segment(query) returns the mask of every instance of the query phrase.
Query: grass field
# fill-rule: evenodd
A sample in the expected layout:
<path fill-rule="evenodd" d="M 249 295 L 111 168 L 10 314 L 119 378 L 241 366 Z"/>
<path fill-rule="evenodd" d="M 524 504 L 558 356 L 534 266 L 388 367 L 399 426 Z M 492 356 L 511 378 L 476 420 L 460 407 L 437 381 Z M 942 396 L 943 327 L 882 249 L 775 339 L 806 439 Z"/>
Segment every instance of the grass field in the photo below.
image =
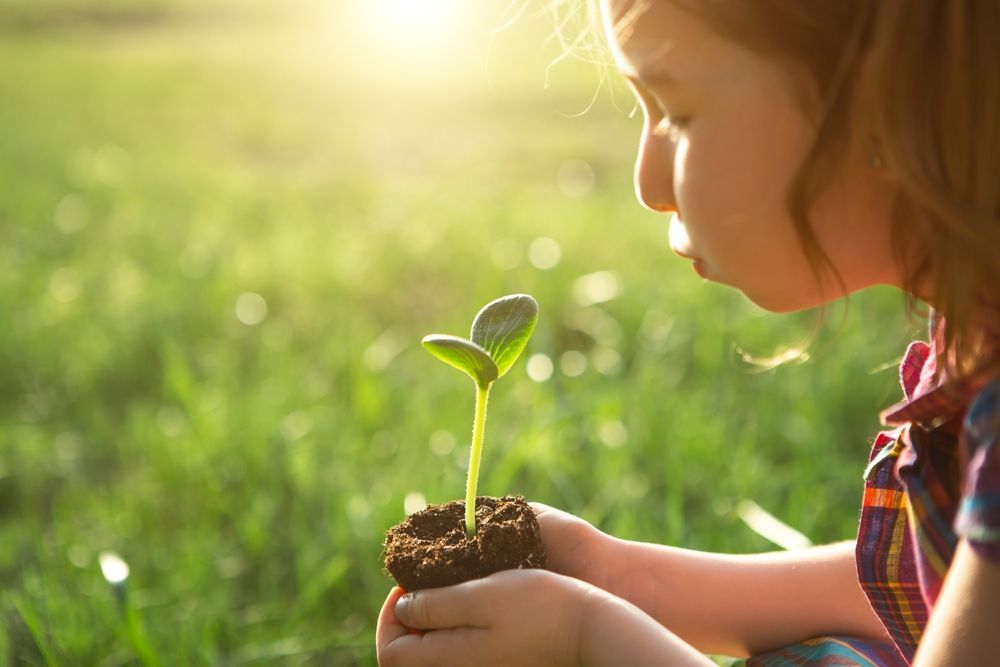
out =
<path fill-rule="evenodd" d="M 861 477 L 879 409 L 897 399 L 893 362 L 921 325 L 904 319 L 899 295 L 875 289 L 834 310 L 808 361 L 764 372 L 740 361 L 740 350 L 764 356 L 809 334 L 813 315 L 767 316 L 726 288 L 703 283 L 667 250 L 665 219 L 639 209 L 631 192 L 630 164 L 640 122 L 619 86 L 592 99 L 600 71 L 570 60 L 546 70 L 559 51 L 545 22 L 531 15 L 491 39 L 483 31 L 500 22 L 502 3 L 428 43 L 370 32 L 348 3 L 131 0 L 0 0 L 0 625 L 0 659 L 12 665 L 374 665 L 373 620 L 390 584 L 378 561 L 383 532 L 404 517 L 404 501 L 444 502 L 462 495 L 473 397 L 472 384 L 422 351 L 418 340 L 431 331 L 463 334 L 478 306 L 504 293 L 531 292 L 541 304 L 540 324 L 526 355 L 537 355 L 533 380 L 523 360 L 493 393 L 480 492 L 492 495 L 514 492 L 571 511 L 623 537 L 738 553 L 773 548 L 737 518 L 738 501 L 751 499 L 819 542 L 853 536 Z M 97 563 L 102 552 L 117 552 L 129 565 L 125 615 Z"/>

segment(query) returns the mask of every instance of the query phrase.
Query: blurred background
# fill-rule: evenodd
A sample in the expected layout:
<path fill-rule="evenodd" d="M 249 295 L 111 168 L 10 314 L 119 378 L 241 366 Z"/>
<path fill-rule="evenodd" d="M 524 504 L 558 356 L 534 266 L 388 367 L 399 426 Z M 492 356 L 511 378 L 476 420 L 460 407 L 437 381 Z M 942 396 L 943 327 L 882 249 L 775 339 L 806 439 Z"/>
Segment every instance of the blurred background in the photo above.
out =
<path fill-rule="evenodd" d="M 640 209 L 631 191 L 631 163 L 641 120 L 614 73 L 565 53 L 540 2 L 512 22 L 508 0 L 210 0 L 0 0 L 0 660 L 12 665 L 372 665 L 375 616 L 391 585 L 379 562 L 384 531 L 418 507 L 463 496 L 474 394 L 471 382 L 424 353 L 418 342 L 427 332 L 465 334 L 478 307 L 505 293 L 530 292 L 542 306 L 538 328 L 525 356 L 493 393 L 480 489 L 486 495 L 517 493 L 570 511 L 622 537 L 721 551 L 748 552 L 776 548 L 739 518 L 751 500 L 818 542 L 852 537 L 877 410 L 898 398 L 894 362 L 923 325 L 905 318 L 899 295 L 875 289 L 833 309 L 808 358 L 768 371 L 745 362 L 744 354 L 767 356 L 800 342 L 812 330 L 815 315 L 768 316 L 725 287 L 703 283 L 666 248 L 666 218 Z"/>

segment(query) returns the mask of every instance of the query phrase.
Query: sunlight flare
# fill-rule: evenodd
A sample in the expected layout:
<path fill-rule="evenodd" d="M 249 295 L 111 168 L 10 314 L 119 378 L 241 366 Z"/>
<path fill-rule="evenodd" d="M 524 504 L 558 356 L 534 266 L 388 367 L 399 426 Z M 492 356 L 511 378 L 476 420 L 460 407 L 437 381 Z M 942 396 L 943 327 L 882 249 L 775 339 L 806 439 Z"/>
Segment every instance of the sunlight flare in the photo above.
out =
<path fill-rule="evenodd" d="M 374 50 L 399 56 L 401 65 L 410 62 L 450 51 L 457 34 L 462 32 L 463 15 L 467 10 L 460 0 L 369 0 L 359 4 L 360 19 L 368 38 L 367 45 Z"/>

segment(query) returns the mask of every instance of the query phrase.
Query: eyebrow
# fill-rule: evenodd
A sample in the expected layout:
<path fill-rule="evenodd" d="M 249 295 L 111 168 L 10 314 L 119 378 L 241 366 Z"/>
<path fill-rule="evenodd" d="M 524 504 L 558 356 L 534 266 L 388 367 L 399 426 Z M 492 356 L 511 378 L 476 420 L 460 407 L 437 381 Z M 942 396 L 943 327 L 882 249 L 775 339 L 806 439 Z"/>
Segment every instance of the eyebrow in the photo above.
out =
<path fill-rule="evenodd" d="M 662 44 L 659 49 L 645 55 L 644 59 L 649 65 L 647 69 L 635 64 L 620 51 L 615 58 L 618 68 L 625 77 L 650 85 L 665 87 L 676 87 L 682 84 L 655 56 L 661 56 L 673 47 Z"/>
<path fill-rule="evenodd" d="M 682 85 L 680 81 L 667 71 L 653 71 L 641 74 L 639 80 L 648 85 L 664 87 L 676 87 Z"/>
<path fill-rule="evenodd" d="M 652 69 L 644 71 L 637 69 L 629 64 L 619 63 L 619 69 L 623 76 L 631 80 L 642 83 L 644 85 L 663 87 L 678 87 L 684 85 L 673 74 L 666 70 L 662 69 Z"/>

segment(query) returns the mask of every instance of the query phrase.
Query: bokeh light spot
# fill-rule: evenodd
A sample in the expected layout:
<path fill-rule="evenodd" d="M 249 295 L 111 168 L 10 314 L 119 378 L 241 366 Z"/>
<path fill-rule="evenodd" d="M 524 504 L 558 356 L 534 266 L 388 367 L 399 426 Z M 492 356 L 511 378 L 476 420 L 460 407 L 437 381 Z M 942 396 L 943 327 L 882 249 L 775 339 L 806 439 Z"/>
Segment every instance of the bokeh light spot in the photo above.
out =
<path fill-rule="evenodd" d="M 348 500 L 346 512 L 349 518 L 353 521 L 362 521 L 369 517 L 370 511 L 369 503 L 365 497 L 358 495 L 354 495 Z"/>
<path fill-rule="evenodd" d="M 539 269 L 546 270 L 553 268 L 560 262 L 562 255 L 562 251 L 560 245 L 553 239 L 546 237 L 542 237 L 534 240 L 529 246 L 528 253 L 529 260 L 533 266 Z"/>
<path fill-rule="evenodd" d="M 74 300 L 79 297 L 81 290 L 80 279 L 78 274 L 75 270 L 65 267 L 56 270 L 50 278 L 49 289 L 52 296 L 56 301 L 63 303 L 67 303 Z"/>
<path fill-rule="evenodd" d="M 131 165 L 131 156 L 122 148 L 115 145 L 107 144 L 96 150 L 93 157 L 94 174 L 98 181 L 106 185 L 117 185 L 124 181 L 128 175 Z"/>
<path fill-rule="evenodd" d="M 99 562 L 102 574 L 107 582 L 111 584 L 121 584 L 128 578 L 130 571 L 128 564 L 116 553 L 112 552 L 103 552 L 99 554 Z"/>
<path fill-rule="evenodd" d="M 595 370 L 604 375 L 616 375 L 621 369 L 622 362 L 620 354 L 615 349 L 604 347 L 599 347 L 594 350 L 591 356 L 591 362 Z"/>
<path fill-rule="evenodd" d="M 290 413 L 283 418 L 279 424 L 279 431 L 284 439 L 289 442 L 293 442 L 303 437 L 312 431 L 312 421 L 306 412 L 298 410 Z"/>
<path fill-rule="evenodd" d="M 268 309 L 267 303 L 261 295 L 251 292 L 246 292 L 239 295 L 236 302 L 235 310 L 238 320 L 243 324 L 249 326 L 254 326 L 263 322 L 267 315 Z"/>
<path fill-rule="evenodd" d="M 553 363 L 549 356 L 539 353 L 531 356 L 528 360 L 526 366 L 526 371 L 530 379 L 536 382 L 541 383 L 550 379 L 554 371 Z"/>
<path fill-rule="evenodd" d="M 558 187 L 563 194 L 571 198 L 578 198 L 588 195 L 593 190 L 595 182 L 595 174 L 593 168 L 587 161 L 580 159 L 570 159 L 562 163 L 557 170 L 556 179 Z"/>
<path fill-rule="evenodd" d="M 80 569 L 84 569 L 90 566 L 92 556 L 90 550 L 84 545 L 77 543 L 69 546 L 67 550 L 67 558 L 71 564 Z"/>
<path fill-rule="evenodd" d="M 575 350 L 568 350 L 561 355 L 559 361 L 559 367 L 561 372 L 568 377 L 577 377 L 583 374 L 586 370 L 588 363 L 586 356 L 582 352 Z"/>
<path fill-rule="evenodd" d="M 404 499 L 404 511 L 407 516 L 411 515 L 424 509 L 427 507 L 427 500 L 423 493 L 417 492 L 409 492 Z"/>
<path fill-rule="evenodd" d="M 439 430 L 431 434 L 429 441 L 429 445 L 432 452 L 438 456 L 446 456 L 452 452 L 456 445 L 455 437 L 451 432 L 444 430 Z"/>
<path fill-rule="evenodd" d="M 68 194 L 62 198 L 56 207 L 54 215 L 54 224 L 61 233 L 69 235 L 80 231 L 88 225 L 90 212 L 86 202 L 77 194 Z"/>
<path fill-rule="evenodd" d="M 626 428 L 622 422 L 618 420 L 607 420 L 601 424 L 598 431 L 600 440 L 606 446 L 610 448 L 618 448 L 625 444 L 628 436 Z"/>
<path fill-rule="evenodd" d="M 587 274 L 576 279 L 573 284 L 573 293 L 575 301 L 580 305 L 588 306 L 606 302 L 617 298 L 621 292 L 620 281 L 612 271 L 600 271 Z"/>

